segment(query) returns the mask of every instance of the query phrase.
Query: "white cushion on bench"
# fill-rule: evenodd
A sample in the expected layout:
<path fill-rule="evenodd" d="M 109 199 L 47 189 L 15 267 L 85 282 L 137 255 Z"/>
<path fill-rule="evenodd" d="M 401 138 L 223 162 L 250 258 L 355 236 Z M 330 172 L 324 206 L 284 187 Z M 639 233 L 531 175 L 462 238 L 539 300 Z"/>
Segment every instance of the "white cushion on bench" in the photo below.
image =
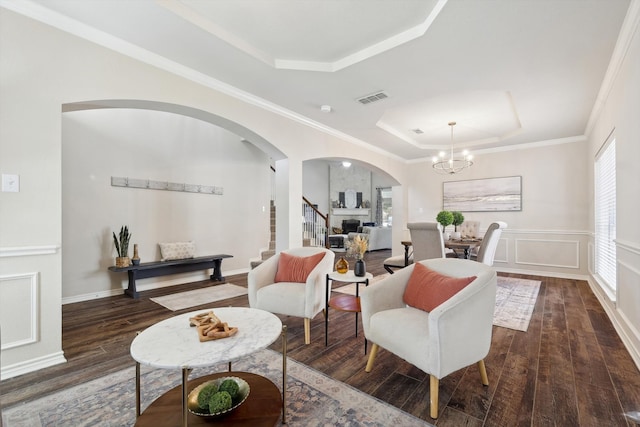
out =
<path fill-rule="evenodd" d="M 181 242 L 159 243 L 161 254 L 161 261 L 173 260 L 182 259 L 193 258 L 195 254 L 195 241 L 188 241 L 186 242 Z"/>

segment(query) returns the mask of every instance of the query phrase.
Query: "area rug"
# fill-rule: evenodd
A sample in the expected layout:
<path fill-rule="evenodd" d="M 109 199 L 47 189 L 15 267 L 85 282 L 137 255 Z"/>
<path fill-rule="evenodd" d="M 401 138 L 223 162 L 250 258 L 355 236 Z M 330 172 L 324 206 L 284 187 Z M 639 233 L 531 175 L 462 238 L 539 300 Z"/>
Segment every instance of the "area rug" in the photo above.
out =
<path fill-rule="evenodd" d="M 538 295 L 541 282 L 532 280 L 525 279 L 504 277 L 498 276 L 497 285 L 496 304 L 494 314 L 494 325 L 526 332 L 528 328 Z"/>
<path fill-rule="evenodd" d="M 181 310 L 186 308 L 226 299 L 247 294 L 247 289 L 243 287 L 231 284 L 221 284 L 195 290 L 178 293 L 154 298 L 150 298 L 150 300 L 167 308 L 173 311 Z"/>
<path fill-rule="evenodd" d="M 530 321 L 537 298 L 541 281 L 497 276 L 497 290 L 493 324 L 498 326 L 526 332 Z M 355 295 L 356 291 L 356 283 L 352 283 L 336 288 L 331 287 L 333 291 L 346 294 Z M 369 286 L 387 277 L 388 274 L 378 276 L 374 277 Z M 363 284 L 360 284 L 362 290 Z"/>
<path fill-rule="evenodd" d="M 289 358 L 287 362 L 287 426 L 294 427 L 347 426 L 428 426 L 432 425 L 354 388 L 338 381 Z M 95 426 L 107 427 L 116 426 L 133 426 L 135 422 L 135 368 L 131 367 L 110 375 L 59 392 L 32 402 L 3 409 L 3 427 L 40 427 L 45 426 L 72 427 Z M 251 372 L 267 377 L 282 389 L 282 357 L 280 353 L 266 349 L 233 363 L 233 370 Z M 141 382 L 141 407 L 143 411 L 149 404 L 163 393 L 180 384 L 181 372 L 143 367 Z M 194 378 L 227 369 L 225 364 L 216 367 L 195 369 L 189 377 Z"/>

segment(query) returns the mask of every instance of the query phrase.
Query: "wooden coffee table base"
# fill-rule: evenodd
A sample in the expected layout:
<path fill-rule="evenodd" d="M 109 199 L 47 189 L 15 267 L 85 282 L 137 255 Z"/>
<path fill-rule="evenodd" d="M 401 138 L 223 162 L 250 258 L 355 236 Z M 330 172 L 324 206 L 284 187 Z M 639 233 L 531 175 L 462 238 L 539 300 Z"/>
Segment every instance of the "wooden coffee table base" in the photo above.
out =
<path fill-rule="evenodd" d="M 283 404 L 281 392 L 273 382 L 262 376 L 245 372 L 221 372 L 188 381 L 189 391 L 203 382 L 226 376 L 237 376 L 247 381 L 250 387 L 250 392 L 245 402 L 232 412 L 221 417 L 200 417 L 188 412 L 188 426 L 210 426 L 214 425 L 260 427 L 273 427 L 281 417 Z M 182 426 L 182 388 L 180 384 L 166 393 L 156 400 L 138 417 L 135 426 L 147 426 L 154 427 L 162 425 L 167 426 Z"/>

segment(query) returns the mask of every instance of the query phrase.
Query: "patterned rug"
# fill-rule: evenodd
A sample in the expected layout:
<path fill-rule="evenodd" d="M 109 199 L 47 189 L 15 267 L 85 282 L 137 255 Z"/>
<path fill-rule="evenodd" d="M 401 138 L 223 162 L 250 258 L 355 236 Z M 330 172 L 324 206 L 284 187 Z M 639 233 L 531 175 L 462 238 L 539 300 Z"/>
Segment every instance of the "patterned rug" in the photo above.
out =
<path fill-rule="evenodd" d="M 498 276 L 497 285 L 496 303 L 493 324 L 497 326 L 503 327 L 526 332 L 535 306 L 541 282 L 532 280 L 525 279 L 504 277 Z M 356 293 L 356 283 L 351 283 L 338 288 L 332 288 L 332 291 L 353 295 Z M 378 276 L 374 277 L 369 286 L 387 277 L 388 274 Z M 362 290 L 363 284 L 360 284 Z"/>
<path fill-rule="evenodd" d="M 293 427 L 350 426 L 433 426 L 428 423 L 293 360 L 287 359 L 287 425 Z M 67 426 L 71 427 L 98 426 L 104 427 L 133 426 L 135 422 L 135 369 L 131 367 L 110 375 L 59 392 L 32 402 L 3 409 L 3 427 L 18 427 Z M 282 355 L 266 348 L 233 364 L 233 370 L 251 372 L 267 377 L 282 389 Z M 164 392 L 180 384 L 181 376 L 179 371 L 155 369 L 142 366 L 141 405 L 143 410 Z M 206 369 L 195 369 L 189 377 L 194 378 L 218 371 L 226 371 L 226 364 Z"/>
<path fill-rule="evenodd" d="M 221 284 L 195 290 L 178 293 L 154 298 L 150 298 L 150 300 L 167 308 L 173 311 L 180 310 L 191 307 L 234 297 L 247 294 L 247 289 L 243 287 L 231 284 Z"/>
<path fill-rule="evenodd" d="M 525 279 L 504 277 L 498 276 L 497 285 L 496 303 L 493 323 L 494 325 L 526 332 L 528 328 L 538 295 L 541 282 L 532 280 Z"/>

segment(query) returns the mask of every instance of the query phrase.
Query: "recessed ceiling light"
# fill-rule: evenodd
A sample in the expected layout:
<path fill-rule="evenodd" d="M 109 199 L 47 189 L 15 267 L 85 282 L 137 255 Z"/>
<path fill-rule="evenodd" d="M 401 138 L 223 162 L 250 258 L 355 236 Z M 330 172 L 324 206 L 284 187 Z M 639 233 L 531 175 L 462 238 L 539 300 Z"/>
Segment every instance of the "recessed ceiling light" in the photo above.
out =
<path fill-rule="evenodd" d="M 347 161 L 343 161 L 342 163 L 343 167 L 348 168 L 351 166 L 351 162 Z"/>
<path fill-rule="evenodd" d="M 332 107 L 329 105 L 322 105 L 320 108 L 321 111 L 325 113 L 330 113 L 332 111 Z"/>

